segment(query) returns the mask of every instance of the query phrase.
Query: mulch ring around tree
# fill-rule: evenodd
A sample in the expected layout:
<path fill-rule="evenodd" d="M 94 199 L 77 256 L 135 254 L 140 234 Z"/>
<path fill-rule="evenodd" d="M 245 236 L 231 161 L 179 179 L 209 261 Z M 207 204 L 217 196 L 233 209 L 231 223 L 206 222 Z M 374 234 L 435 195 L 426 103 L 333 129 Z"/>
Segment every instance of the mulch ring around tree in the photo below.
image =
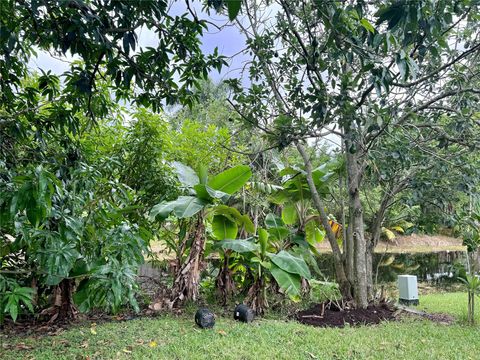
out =
<path fill-rule="evenodd" d="M 328 301 L 323 303 L 317 304 L 306 310 L 300 311 L 296 314 L 296 319 L 300 322 L 304 324 L 321 327 L 343 327 L 347 324 L 354 326 L 378 324 L 383 321 L 390 321 L 396 319 L 396 309 L 392 304 L 387 302 L 373 303 L 369 304 L 366 309 L 357 309 L 348 304 L 341 305 L 335 302 Z"/>

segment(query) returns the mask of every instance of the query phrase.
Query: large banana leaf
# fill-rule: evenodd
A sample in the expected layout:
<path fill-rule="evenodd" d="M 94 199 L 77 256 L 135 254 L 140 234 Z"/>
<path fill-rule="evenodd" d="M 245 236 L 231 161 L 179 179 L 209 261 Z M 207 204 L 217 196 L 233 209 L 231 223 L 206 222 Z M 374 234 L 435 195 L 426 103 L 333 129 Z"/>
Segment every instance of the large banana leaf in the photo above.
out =
<path fill-rule="evenodd" d="M 296 223 L 298 218 L 297 211 L 295 204 L 291 203 L 287 203 L 282 210 L 281 218 L 286 225 L 292 225 Z"/>
<path fill-rule="evenodd" d="M 283 222 L 281 218 L 270 213 L 266 216 L 265 221 L 265 225 L 270 235 L 275 239 L 280 241 L 283 240 L 288 237 L 290 233 L 289 229 L 285 227 Z"/>
<path fill-rule="evenodd" d="M 261 228 L 259 228 L 258 231 L 258 235 L 261 252 L 261 253 L 263 257 L 266 253 L 267 248 L 268 244 L 268 240 L 269 234 L 265 229 Z"/>
<path fill-rule="evenodd" d="M 293 255 L 286 251 L 283 250 L 278 253 L 270 256 L 272 262 L 277 266 L 283 270 L 289 273 L 297 274 L 306 279 L 311 279 L 311 274 L 309 269 L 303 258 L 297 257 Z"/>
<path fill-rule="evenodd" d="M 290 273 L 283 270 L 277 266 L 273 265 L 270 269 L 270 271 L 276 281 L 282 290 L 293 300 L 299 300 L 301 292 L 301 279 L 299 275 Z"/>
<path fill-rule="evenodd" d="M 252 175 L 250 167 L 246 165 L 239 165 L 220 173 L 212 178 L 208 183 L 209 186 L 214 189 L 231 195 L 232 194 L 239 190 L 245 185 Z"/>
<path fill-rule="evenodd" d="M 265 219 L 265 226 L 268 228 L 266 229 L 272 228 L 276 228 L 285 226 L 284 225 L 283 220 L 279 217 L 271 213 L 268 213 Z"/>
<path fill-rule="evenodd" d="M 246 231 L 250 233 L 254 233 L 255 231 L 254 225 L 252 221 L 248 215 L 243 215 L 235 208 L 225 205 L 216 205 L 212 212 L 216 215 L 222 215 L 227 217 L 231 220 L 236 222 L 240 227 L 244 226 Z"/>
<path fill-rule="evenodd" d="M 193 187 L 198 197 L 203 200 L 210 202 L 215 198 L 217 199 L 221 199 L 223 201 L 227 201 L 230 196 L 230 195 L 221 191 L 218 191 L 213 189 L 207 185 L 203 184 L 198 184 Z"/>
<path fill-rule="evenodd" d="M 165 219 L 173 212 L 177 218 L 186 218 L 191 217 L 196 214 L 205 207 L 207 203 L 201 199 L 193 196 L 181 196 L 173 201 L 159 203 L 152 208 L 150 215 L 153 218 L 157 218 L 161 220 Z"/>
<path fill-rule="evenodd" d="M 215 245 L 216 247 L 220 247 L 225 250 L 231 250 L 239 253 L 254 252 L 258 250 L 258 245 L 252 241 L 251 242 L 251 238 L 247 239 L 234 239 L 236 240 L 228 239 L 216 242 Z"/>
<path fill-rule="evenodd" d="M 314 219 L 309 220 L 305 225 L 305 236 L 306 240 L 310 245 L 314 246 L 319 243 L 323 241 L 325 237 L 325 232 L 318 222 Z"/>
<path fill-rule="evenodd" d="M 188 166 L 176 161 L 172 163 L 172 164 L 177 174 L 178 178 L 182 185 L 183 185 L 190 188 L 199 183 L 199 178 L 193 169 Z"/>
<path fill-rule="evenodd" d="M 222 215 L 214 215 L 212 222 L 212 229 L 214 237 L 218 240 L 233 239 L 237 238 L 238 228 L 236 223 L 228 218 Z"/>

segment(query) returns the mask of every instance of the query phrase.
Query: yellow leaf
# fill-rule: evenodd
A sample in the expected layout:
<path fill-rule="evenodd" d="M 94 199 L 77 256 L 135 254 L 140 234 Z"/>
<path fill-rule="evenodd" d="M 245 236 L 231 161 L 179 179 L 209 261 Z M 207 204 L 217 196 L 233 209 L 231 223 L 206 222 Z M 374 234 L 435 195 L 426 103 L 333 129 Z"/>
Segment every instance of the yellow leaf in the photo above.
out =
<path fill-rule="evenodd" d="M 389 241 L 393 241 L 396 237 L 395 233 L 389 229 L 388 229 L 384 227 L 382 229 L 382 235 L 384 235 Z"/>
<path fill-rule="evenodd" d="M 226 336 L 228 334 L 223 330 L 219 330 L 218 333 L 223 336 Z"/>
<path fill-rule="evenodd" d="M 393 256 L 391 256 L 384 261 L 379 264 L 380 267 L 388 266 L 392 264 L 394 262 L 395 258 L 395 256 L 391 255 Z"/>
<path fill-rule="evenodd" d="M 133 352 L 125 348 L 124 350 L 123 348 L 123 352 L 125 353 L 129 353 Z"/>
<path fill-rule="evenodd" d="M 90 330 L 91 334 L 96 335 L 97 335 L 97 330 L 96 332 L 95 328 L 90 328 Z"/>
<path fill-rule="evenodd" d="M 153 348 L 157 347 L 158 344 L 154 341 L 152 341 L 149 343 L 149 347 Z"/>
<path fill-rule="evenodd" d="M 391 229 L 403 234 L 405 232 L 403 228 L 400 226 L 394 226 L 392 227 L 391 228 Z"/>

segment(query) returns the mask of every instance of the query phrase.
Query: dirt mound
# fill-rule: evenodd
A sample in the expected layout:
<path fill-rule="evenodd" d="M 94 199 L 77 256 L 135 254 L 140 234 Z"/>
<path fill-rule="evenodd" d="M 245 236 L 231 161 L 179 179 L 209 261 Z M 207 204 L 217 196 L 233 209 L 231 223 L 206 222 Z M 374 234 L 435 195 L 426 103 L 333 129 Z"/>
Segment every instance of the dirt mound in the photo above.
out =
<path fill-rule="evenodd" d="M 304 324 L 322 327 L 344 327 L 346 323 L 353 326 L 377 324 L 385 320 L 393 320 L 395 319 L 394 315 L 395 309 L 391 304 L 384 302 L 377 304 L 371 304 L 365 309 L 346 308 L 342 310 L 333 303 L 326 303 L 317 304 L 308 309 L 297 313 L 297 320 Z"/>

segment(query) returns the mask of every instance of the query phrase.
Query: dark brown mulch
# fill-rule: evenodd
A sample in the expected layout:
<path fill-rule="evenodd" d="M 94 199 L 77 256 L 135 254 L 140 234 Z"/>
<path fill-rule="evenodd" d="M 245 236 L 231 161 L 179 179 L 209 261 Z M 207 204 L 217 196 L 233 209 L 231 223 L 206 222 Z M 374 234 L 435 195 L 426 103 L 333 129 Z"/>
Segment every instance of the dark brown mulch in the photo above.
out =
<path fill-rule="evenodd" d="M 395 318 L 394 314 L 396 310 L 389 302 L 383 302 L 376 304 L 371 304 L 365 309 L 356 309 L 347 305 L 342 311 L 335 303 L 327 302 L 325 303 L 317 304 L 306 310 L 298 312 L 296 317 L 298 321 L 304 324 L 322 327 L 343 327 L 347 324 L 353 326 L 377 324 L 386 320 L 394 320 Z"/>

